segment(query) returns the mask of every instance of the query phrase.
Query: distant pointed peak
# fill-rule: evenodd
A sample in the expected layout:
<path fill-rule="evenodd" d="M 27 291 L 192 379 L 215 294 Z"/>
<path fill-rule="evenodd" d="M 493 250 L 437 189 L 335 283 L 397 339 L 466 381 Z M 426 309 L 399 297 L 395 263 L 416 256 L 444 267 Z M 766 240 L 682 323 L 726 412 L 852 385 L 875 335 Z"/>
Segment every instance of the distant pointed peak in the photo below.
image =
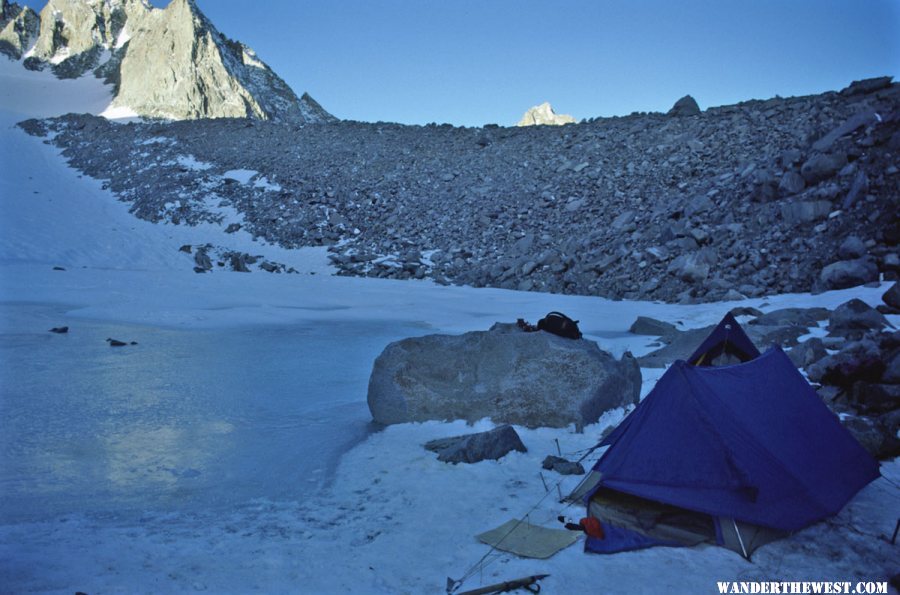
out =
<path fill-rule="evenodd" d="M 561 125 L 576 122 L 575 118 L 570 115 L 564 114 L 557 114 L 553 109 L 550 103 L 545 101 L 539 105 L 533 107 L 526 111 L 522 118 L 516 126 L 547 125 Z"/>

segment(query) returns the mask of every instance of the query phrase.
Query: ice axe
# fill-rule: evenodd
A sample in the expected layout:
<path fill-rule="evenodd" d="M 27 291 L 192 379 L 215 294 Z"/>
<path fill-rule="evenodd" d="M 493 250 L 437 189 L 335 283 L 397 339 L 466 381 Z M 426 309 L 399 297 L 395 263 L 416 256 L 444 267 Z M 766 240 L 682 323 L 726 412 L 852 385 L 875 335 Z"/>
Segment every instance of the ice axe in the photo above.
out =
<path fill-rule="evenodd" d="M 503 593 L 523 588 L 532 593 L 538 594 L 542 588 L 537 582 L 549 576 L 549 574 L 534 575 L 491 585 L 459 593 L 456 595 L 492 595 L 498 593 Z M 457 581 L 447 578 L 447 593 L 451 593 L 461 585 L 461 581 Z"/>

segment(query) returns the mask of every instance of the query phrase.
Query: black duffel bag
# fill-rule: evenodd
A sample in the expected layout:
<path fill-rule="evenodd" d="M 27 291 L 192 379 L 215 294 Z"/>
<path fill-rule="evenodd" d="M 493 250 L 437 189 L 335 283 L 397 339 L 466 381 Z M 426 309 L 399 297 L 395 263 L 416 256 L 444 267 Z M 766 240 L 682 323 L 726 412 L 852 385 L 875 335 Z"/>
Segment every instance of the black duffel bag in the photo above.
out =
<path fill-rule="evenodd" d="M 563 337 L 573 339 L 580 339 L 582 334 L 578 327 L 578 321 L 573 320 L 564 314 L 554 311 L 538 321 L 537 326 L 538 329 Z"/>

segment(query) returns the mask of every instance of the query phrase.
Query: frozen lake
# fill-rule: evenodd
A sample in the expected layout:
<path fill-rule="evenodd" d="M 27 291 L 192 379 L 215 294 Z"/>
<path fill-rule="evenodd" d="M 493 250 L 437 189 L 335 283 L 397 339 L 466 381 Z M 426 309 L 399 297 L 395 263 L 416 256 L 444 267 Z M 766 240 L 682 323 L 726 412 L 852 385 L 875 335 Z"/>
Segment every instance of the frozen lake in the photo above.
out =
<path fill-rule="evenodd" d="M 179 330 L 88 321 L 66 316 L 64 308 L 8 304 L 0 306 L 0 411 L 0 522 L 36 521 L 76 512 L 124 515 L 146 511 L 223 510 L 255 498 L 291 501 L 307 497 L 326 484 L 341 455 L 365 438 L 373 430 L 366 402 L 367 381 L 373 361 L 388 342 L 428 331 L 394 323 L 314 323 L 281 327 L 265 326 L 210 330 Z M 109 347 L 107 337 L 139 343 L 135 346 Z M 70 326 L 68 335 L 48 333 L 51 327 Z"/>

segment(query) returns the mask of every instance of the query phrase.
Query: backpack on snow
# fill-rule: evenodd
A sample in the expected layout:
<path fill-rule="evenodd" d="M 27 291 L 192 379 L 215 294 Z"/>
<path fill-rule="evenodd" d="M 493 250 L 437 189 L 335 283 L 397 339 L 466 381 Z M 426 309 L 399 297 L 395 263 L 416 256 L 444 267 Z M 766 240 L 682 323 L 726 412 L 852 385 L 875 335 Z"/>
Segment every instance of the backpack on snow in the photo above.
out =
<path fill-rule="evenodd" d="M 543 318 L 538 321 L 537 326 L 538 329 L 563 337 L 573 339 L 579 339 L 583 336 L 577 325 L 578 321 L 574 321 L 562 313 L 553 311 L 549 313 Z"/>

